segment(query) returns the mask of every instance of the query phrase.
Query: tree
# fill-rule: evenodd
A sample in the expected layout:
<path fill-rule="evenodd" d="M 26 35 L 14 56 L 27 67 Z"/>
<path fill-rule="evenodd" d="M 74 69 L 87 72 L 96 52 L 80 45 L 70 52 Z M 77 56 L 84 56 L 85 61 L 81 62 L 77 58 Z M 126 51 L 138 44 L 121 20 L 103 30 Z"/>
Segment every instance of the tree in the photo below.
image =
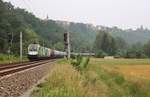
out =
<path fill-rule="evenodd" d="M 149 58 L 150 56 L 150 39 L 148 42 L 144 44 L 144 50 L 145 56 L 146 54 Z"/>
<path fill-rule="evenodd" d="M 46 20 L 42 20 L 36 17 L 31 13 L 28 12 L 23 9 L 18 8 L 14 8 L 14 6 L 9 3 L 5 2 L 4 2 L 1 0 L 0 1 L 0 53 L 5 53 L 5 55 L 10 47 L 12 49 L 10 50 L 14 53 L 12 54 L 18 55 L 19 53 L 19 34 L 22 30 L 23 34 L 23 49 L 25 56 L 26 54 L 28 44 L 36 42 L 37 43 L 43 44 L 43 40 L 46 47 L 50 47 L 52 48 L 55 43 L 61 42 L 63 45 L 63 32 L 65 32 L 64 28 L 59 26 L 55 21 L 50 20 L 44 21 Z M 11 37 L 13 32 L 13 39 L 11 47 L 10 46 L 10 35 Z"/>
<path fill-rule="evenodd" d="M 101 50 L 97 50 L 96 53 L 96 57 L 99 58 L 104 58 L 107 54 L 103 51 Z"/>
<path fill-rule="evenodd" d="M 111 35 L 104 31 L 100 30 L 97 35 L 96 37 L 95 44 L 94 48 L 97 50 L 101 50 L 108 54 L 109 55 L 114 55 L 117 49 L 116 47 L 116 43 L 115 40 Z"/>
<path fill-rule="evenodd" d="M 61 51 L 64 51 L 64 44 L 60 42 L 59 41 L 58 43 L 54 44 L 53 48 L 54 46 L 54 49 Z"/>
<path fill-rule="evenodd" d="M 144 53 L 144 49 L 142 44 L 138 42 L 139 43 L 134 44 L 127 49 L 126 56 L 128 58 L 145 58 L 146 57 Z"/>
<path fill-rule="evenodd" d="M 128 48 L 128 45 L 125 40 L 120 37 L 115 37 L 115 39 L 117 50 L 124 50 Z"/>

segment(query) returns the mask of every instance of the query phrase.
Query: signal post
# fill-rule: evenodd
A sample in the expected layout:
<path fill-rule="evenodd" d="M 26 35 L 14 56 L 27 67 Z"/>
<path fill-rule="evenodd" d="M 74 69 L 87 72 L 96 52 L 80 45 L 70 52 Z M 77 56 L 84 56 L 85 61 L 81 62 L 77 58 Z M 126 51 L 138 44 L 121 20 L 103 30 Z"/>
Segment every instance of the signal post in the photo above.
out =
<path fill-rule="evenodd" d="M 70 48 L 71 50 L 70 45 L 71 47 L 70 42 L 70 34 L 71 33 L 68 32 L 64 33 L 64 38 L 65 50 L 65 51 L 67 55 L 68 60 L 70 57 Z"/>

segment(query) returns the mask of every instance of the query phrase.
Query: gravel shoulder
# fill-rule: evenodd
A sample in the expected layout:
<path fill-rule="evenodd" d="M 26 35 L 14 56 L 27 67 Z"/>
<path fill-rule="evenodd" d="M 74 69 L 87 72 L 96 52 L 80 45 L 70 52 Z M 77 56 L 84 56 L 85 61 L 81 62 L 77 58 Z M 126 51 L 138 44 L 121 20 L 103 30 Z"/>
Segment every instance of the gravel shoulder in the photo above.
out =
<path fill-rule="evenodd" d="M 49 73 L 47 72 L 50 72 L 55 62 L 52 62 L 42 65 L 29 69 L 16 73 L 15 73 L 11 75 L 6 76 L 2 78 L 0 78 L 0 97 L 19 97 L 24 94 L 25 95 L 24 93 L 27 91 L 41 79 Z M 25 96 L 23 97 L 27 97 L 29 96 Z M 28 94 L 27 92 L 26 94 Z"/>
<path fill-rule="evenodd" d="M 30 97 L 30 95 L 37 85 L 41 83 L 44 83 L 49 76 L 49 71 L 47 75 L 46 75 L 36 83 L 29 89 L 24 93 L 22 93 L 24 94 L 19 97 Z"/>

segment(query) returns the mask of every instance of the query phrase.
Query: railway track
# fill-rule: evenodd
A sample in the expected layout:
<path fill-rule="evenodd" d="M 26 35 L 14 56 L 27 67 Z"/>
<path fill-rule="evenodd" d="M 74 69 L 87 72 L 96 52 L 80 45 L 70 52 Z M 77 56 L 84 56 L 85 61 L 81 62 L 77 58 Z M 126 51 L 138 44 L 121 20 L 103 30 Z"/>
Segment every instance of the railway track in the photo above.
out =
<path fill-rule="evenodd" d="M 41 60 L 43 61 L 35 61 L 31 62 L 17 63 L 16 64 L 14 63 L 12 64 L 0 65 L 0 77 L 1 77 L 15 73 L 21 71 L 31 68 L 44 64 L 49 63 L 47 62 L 52 62 L 55 60 L 43 60 L 45 61 Z"/>

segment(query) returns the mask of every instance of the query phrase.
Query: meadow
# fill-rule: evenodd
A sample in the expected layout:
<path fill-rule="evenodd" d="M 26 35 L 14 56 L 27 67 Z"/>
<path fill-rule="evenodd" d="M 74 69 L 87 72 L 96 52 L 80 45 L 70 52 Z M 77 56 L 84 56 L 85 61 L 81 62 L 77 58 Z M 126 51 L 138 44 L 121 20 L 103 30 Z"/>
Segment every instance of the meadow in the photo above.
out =
<path fill-rule="evenodd" d="M 55 65 L 49 76 L 44 83 L 41 83 L 37 85 L 34 90 L 31 94 L 31 97 L 150 97 L 150 75 L 149 77 L 150 71 L 150 60 L 148 59 L 105 59 L 91 58 L 87 68 L 81 71 L 76 69 L 75 67 L 71 65 L 70 61 L 68 61 L 64 59 L 58 61 Z"/>

